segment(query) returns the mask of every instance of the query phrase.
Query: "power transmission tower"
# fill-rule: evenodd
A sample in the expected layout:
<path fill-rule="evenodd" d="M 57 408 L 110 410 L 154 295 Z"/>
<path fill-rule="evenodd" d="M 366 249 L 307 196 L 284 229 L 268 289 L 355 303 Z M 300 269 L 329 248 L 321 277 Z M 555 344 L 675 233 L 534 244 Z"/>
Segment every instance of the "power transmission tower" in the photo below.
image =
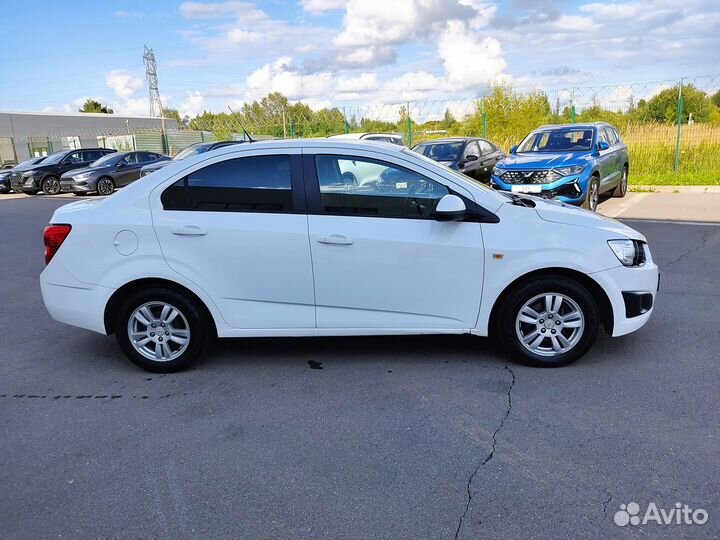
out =
<path fill-rule="evenodd" d="M 163 117 L 163 110 L 158 85 L 157 69 L 156 62 L 153 50 L 148 48 L 147 46 L 144 46 L 144 53 L 143 58 L 146 69 L 146 77 L 149 90 L 150 108 L 150 115 L 153 117 Z"/>

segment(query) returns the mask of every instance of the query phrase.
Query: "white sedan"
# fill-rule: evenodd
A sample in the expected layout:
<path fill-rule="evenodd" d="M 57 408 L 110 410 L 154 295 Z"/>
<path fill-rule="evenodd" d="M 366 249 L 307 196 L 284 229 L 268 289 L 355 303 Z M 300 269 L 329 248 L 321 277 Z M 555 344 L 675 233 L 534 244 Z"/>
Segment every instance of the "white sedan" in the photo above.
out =
<path fill-rule="evenodd" d="M 591 346 L 601 325 L 614 337 L 642 328 L 652 314 L 659 276 L 644 237 L 625 225 L 578 208 L 530 196 L 496 192 L 421 155 L 393 144 L 326 139 L 262 142 L 226 147 L 172 164 L 105 199 L 80 201 L 58 208 L 44 234 L 46 267 L 40 278 L 45 307 L 56 320 L 103 334 L 115 333 L 120 346 L 132 362 L 150 371 L 168 372 L 182 369 L 202 354 L 215 337 L 388 335 L 393 334 L 451 334 L 496 335 L 514 359 L 536 366 L 561 366 L 580 358 Z M 348 167 L 369 178 L 347 179 Z"/>

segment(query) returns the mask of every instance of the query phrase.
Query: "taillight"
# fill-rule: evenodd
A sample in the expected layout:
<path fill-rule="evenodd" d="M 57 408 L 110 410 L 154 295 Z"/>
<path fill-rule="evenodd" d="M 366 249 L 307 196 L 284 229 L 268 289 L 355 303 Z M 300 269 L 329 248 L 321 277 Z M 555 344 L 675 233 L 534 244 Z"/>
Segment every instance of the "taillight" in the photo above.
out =
<path fill-rule="evenodd" d="M 61 224 L 59 225 L 49 225 L 45 227 L 44 232 L 45 258 L 46 266 L 56 253 L 71 231 L 71 225 L 67 224 Z"/>

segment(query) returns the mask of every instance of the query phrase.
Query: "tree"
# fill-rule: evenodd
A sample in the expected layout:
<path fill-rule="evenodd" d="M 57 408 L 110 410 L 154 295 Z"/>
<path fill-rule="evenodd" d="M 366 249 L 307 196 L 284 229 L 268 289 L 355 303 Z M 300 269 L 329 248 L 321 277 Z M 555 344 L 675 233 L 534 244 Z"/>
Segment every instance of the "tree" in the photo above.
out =
<path fill-rule="evenodd" d="M 720 107 L 720 91 L 719 89 L 716 93 L 711 96 L 711 101 L 718 107 Z"/>
<path fill-rule="evenodd" d="M 177 126 L 183 128 L 188 126 L 189 120 L 187 116 L 183 118 L 177 109 L 167 108 L 163 110 L 163 116 L 167 119 L 172 119 L 177 122 Z"/>
<path fill-rule="evenodd" d="M 660 122 L 672 124 L 677 123 L 678 113 L 678 103 L 679 91 L 678 86 L 666 89 L 649 99 L 642 109 L 641 120 L 646 121 Z M 682 86 L 682 95 L 683 103 L 682 122 L 687 124 L 690 113 L 693 119 L 698 122 L 703 122 L 709 119 L 712 106 L 712 102 L 706 93 L 690 84 Z"/>
<path fill-rule="evenodd" d="M 99 101 L 91 99 L 87 99 L 83 105 L 79 110 L 79 112 L 84 113 L 97 113 L 112 114 L 115 112 L 107 106 L 100 103 Z"/>

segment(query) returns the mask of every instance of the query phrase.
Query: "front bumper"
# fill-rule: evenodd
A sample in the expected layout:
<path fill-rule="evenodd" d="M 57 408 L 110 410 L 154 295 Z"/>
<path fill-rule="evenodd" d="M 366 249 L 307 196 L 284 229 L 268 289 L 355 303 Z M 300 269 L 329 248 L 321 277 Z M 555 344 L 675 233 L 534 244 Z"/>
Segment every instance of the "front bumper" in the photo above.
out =
<path fill-rule="evenodd" d="M 504 191 L 520 193 L 525 193 L 548 199 L 556 199 L 569 204 L 578 205 L 583 203 L 585 199 L 585 188 L 587 181 L 580 175 L 572 175 L 561 178 L 551 183 L 543 184 L 512 184 L 504 181 L 499 177 L 493 174 L 491 177 L 490 184 L 493 188 Z"/>
<path fill-rule="evenodd" d="M 610 301 L 613 313 L 613 326 L 612 333 L 613 337 L 625 335 L 637 330 L 646 324 L 653 312 L 656 297 L 659 286 L 659 271 L 657 265 L 649 259 L 642 267 L 626 267 L 622 266 L 591 274 L 592 278 L 602 286 Z"/>
<path fill-rule="evenodd" d="M 94 190 L 86 183 L 79 183 L 73 179 L 61 179 L 61 187 L 60 191 L 64 193 L 76 193 L 89 192 Z"/>
<path fill-rule="evenodd" d="M 41 179 L 34 177 L 23 177 L 19 178 L 11 178 L 11 187 L 16 193 L 21 192 L 35 192 L 40 189 L 39 184 Z"/>

